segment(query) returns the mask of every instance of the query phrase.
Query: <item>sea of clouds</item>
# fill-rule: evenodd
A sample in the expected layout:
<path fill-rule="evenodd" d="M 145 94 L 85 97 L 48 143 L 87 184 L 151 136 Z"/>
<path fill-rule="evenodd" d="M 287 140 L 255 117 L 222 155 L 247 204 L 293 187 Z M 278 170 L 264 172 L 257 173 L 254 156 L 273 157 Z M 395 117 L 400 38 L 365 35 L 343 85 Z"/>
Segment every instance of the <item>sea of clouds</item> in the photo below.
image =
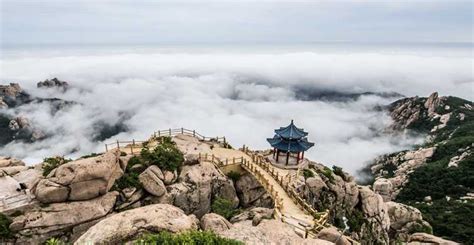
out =
<path fill-rule="evenodd" d="M 313 50 L 283 50 L 251 51 L 227 50 L 211 51 L 207 50 L 193 51 L 152 49 L 148 50 L 126 50 L 119 52 L 65 52 L 57 51 L 46 54 L 41 52 L 17 52 L 13 55 L 4 55 L 1 60 L 1 83 L 18 82 L 31 94 L 41 97 L 56 97 L 78 103 L 53 115 L 46 104 L 31 104 L 5 112 L 27 116 L 34 124 L 53 137 L 32 144 L 12 143 L 0 149 L 0 155 L 9 155 L 21 158 L 30 163 L 40 162 L 42 158 L 53 155 L 67 155 L 75 157 L 92 152 L 104 151 L 103 142 L 92 142 L 96 125 L 101 123 L 112 124 L 123 122 L 129 130 L 104 141 L 138 139 L 147 139 L 155 130 L 182 127 L 193 129 L 207 136 L 225 136 L 234 147 L 247 145 L 254 149 L 268 149 L 266 138 L 273 136 L 273 129 L 286 125 L 294 118 L 296 125 L 309 132 L 309 140 L 317 143 L 305 156 L 330 166 L 337 165 L 352 173 L 366 164 L 378 155 L 408 148 L 422 139 L 384 134 L 383 131 L 391 122 L 385 111 L 376 110 L 375 107 L 389 104 L 398 98 L 367 95 L 354 99 L 342 100 L 320 99 L 316 97 L 306 97 L 302 100 L 298 93 L 317 94 L 322 91 L 345 93 L 380 92 L 397 92 L 407 96 L 427 96 L 434 91 L 438 91 L 443 95 L 454 95 L 473 100 L 472 57 L 467 53 L 459 52 L 454 55 L 449 53 L 385 52 L 370 51 L 356 52 L 321 52 Z M 36 82 L 54 77 L 70 82 L 71 88 L 66 92 L 36 89 Z"/>

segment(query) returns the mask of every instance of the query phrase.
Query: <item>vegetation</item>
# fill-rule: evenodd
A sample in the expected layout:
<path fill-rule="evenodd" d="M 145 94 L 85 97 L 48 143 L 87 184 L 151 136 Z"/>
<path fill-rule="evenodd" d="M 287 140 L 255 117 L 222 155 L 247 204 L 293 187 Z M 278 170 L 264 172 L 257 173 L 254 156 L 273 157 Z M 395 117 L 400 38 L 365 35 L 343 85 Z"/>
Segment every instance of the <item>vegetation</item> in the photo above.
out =
<path fill-rule="evenodd" d="M 474 191 L 474 153 L 458 162 L 458 167 L 448 167 L 448 164 L 453 157 L 458 156 L 474 145 L 474 112 L 461 106 L 468 104 L 473 105 L 473 103 L 456 97 L 449 97 L 445 103 L 449 106 L 449 110 L 441 105 L 436 111 L 441 114 L 452 112 L 450 119 L 445 127 L 431 134 L 431 140 L 427 141 L 424 146 L 427 147 L 437 145 L 434 155 L 422 166 L 409 175 L 408 181 L 397 197 L 397 201 L 416 207 L 422 212 L 424 219 L 432 225 L 434 234 L 449 239 L 469 244 L 474 244 L 474 229 L 469 218 L 474 216 L 474 201 L 461 201 L 459 198 Z M 421 224 L 414 227 L 414 231 L 430 231 L 429 227 L 425 227 Z M 424 196 L 431 196 L 433 201 L 429 204 L 423 202 Z M 460 113 L 464 114 L 464 120 L 460 120 Z"/>
<path fill-rule="evenodd" d="M 176 146 L 174 142 L 172 141 L 170 137 L 162 137 L 162 143 L 158 145 L 152 149 L 146 148 L 142 149 L 140 156 L 141 160 L 148 166 L 151 165 L 155 165 L 165 170 L 173 171 L 179 168 L 182 164 L 184 160 L 184 156 Z"/>
<path fill-rule="evenodd" d="M 240 173 L 233 171 L 229 171 L 231 172 L 227 173 L 227 177 L 233 180 L 234 183 L 240 179 L 241 175 Z"/>
<path fill-rule="evenodd" d="M 332 183 L 335 181 L 332 170 L 329 168 L 325 166 L 323 169 L 324 170 L 317 169 L 315 170 L 319 173 L 323 175 Z"/>
<path fill-rule="evenodd" d="M 213 212 L 222 216 L 229 220 L 231 218 L 236 215 L 240 212 L 239 210 L 233 207 L 233 202 L 227 199 L 218 197 L 213 200 L 211 207 L 212 212 Z"/>
<path fill-rule="evenodd" d="M 303 175 L 305 179 L 312 177 L 314 177 L 314 175 L 313 171 L 312 171 L 308 169 L 303 169 Z"/>
<path fill-rule="evenodd" d="M 182 233 L 176 234 L 170 233 L 166 231 L 163 231 L 157 234 L 149 234 L 145 235 L 140 239 L 134 241 L 134 244 L 141 245 L 155 244 L 170 245 L 243 245 L 244 243 L 234 240 L 220 237 L 214 233 L 207 231 L 190 231 Z"/>
<path fill-rule="evenodd" d="M 53 157 L 45 158 L 43 161 L 42 167 L 43 171 L 43 176 L 45 176 L 45 177 L 54 169 L 65 163 L 72 161 L 71 159 L 66 159 L 62 157 L 56 156 L 58 157 Z"/>
<path fill-rule="evenodd" d="M 9 227 L 12 221 L 5 215 L 2 213 L 0 213 L 0 238 L 7 239 L 13 237 L 13 233 L 10 229 Z M 1 239 L 0 240 L 1 242 Z"/>
<path fill-rule="evenodd" d="M 67 244 L 63 241 L 57 238 L 50 238 L 43 244 L 46 245 L 65 245 Z"/>
<path fill-rule="evenodd" d="M 102 154 L 96 153 L 91 153 L 80 157 L 79 159 L 84 159 L 94 157 L 101 155 Z"/>

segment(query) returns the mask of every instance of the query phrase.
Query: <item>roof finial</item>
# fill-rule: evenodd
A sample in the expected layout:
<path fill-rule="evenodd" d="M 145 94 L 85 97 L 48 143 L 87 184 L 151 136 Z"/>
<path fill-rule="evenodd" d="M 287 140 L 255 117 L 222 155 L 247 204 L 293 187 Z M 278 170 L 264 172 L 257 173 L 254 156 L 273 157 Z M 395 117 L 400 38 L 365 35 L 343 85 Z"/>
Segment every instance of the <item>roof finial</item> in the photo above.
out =
<path fill-rule="evenodd" d="M 291 119 L 291 124 L 293 124 L 293 119 Z"/>

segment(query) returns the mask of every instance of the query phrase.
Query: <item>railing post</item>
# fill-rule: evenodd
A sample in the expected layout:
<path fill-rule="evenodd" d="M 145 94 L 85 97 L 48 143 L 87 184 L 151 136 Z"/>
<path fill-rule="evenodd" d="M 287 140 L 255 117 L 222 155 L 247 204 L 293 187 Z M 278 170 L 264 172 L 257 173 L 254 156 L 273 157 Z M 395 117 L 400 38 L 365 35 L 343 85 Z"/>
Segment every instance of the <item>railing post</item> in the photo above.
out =
<path fill-rule="evenodd" d="M 132 156 L 133 154 L 133 148 L 134 144 L 133 142 L 130 146 L 131 152 Z M 134 143 L 134 140 L 133 141 Z"/>
<path fill-rule="evenodd" d="M 153 137 L 156 138 L 156 130 L 153 134 Z"/>
<path fill-rule="evenodd" d="M 181 134 L 184 134 L 184 131 L 182 127 L 181 130 Z"/>
<path fill-rule="evenodd" d="M 198 156 L 201 161 L 201 152 L 199 152 Z"/>
<path fill-rule="evenodd" d="M 226 139 L 224 135 L 223 140 L 224 144 L 226 144 Z"/>
<path fill-rule="evenodd" d="M 214 154 L 212 154 L 212 162 L 214 162 Z"/>
<path fill-rule="evenodd" d="M 193 130 L 193 137 L 195 137 L 196 133 L 195 134 L 195 130 Z"/>
<path fill-rule="evenodd" d="M 158 137 L 161 137 L 161 133 L 162 132 L 158 131 Z"/>
<path fill-rule="evenodd" d="M 235 164 L 235 157 L 233 157 L 233 164 Z"/>
<path fill-rule="evenodd" d="M 120 149 L 119 143 L 118 139 L 116 142 L 117 144 L 117 148 Z"/>
<path fill-rule="evenodd" d="M 169 130 L 169 134 L 170 138 L 172 133 L 171 132 L 171 127 Z"/>
<path fill-rule="evenodd" d="M 105 152 L 108 152 L 108 147 L 106 143 L 105 146 Z"/>

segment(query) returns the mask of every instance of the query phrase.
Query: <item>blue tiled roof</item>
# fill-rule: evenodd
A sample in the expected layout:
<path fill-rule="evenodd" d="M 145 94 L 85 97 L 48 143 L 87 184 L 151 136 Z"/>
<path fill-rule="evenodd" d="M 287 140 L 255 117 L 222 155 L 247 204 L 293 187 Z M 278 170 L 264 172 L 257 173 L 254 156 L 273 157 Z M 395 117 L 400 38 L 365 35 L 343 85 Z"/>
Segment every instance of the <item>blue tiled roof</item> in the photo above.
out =
<path fill-rule="evenodd" d="M 267 138 L 267 140 L 270 144 L 273 147 L 282 151 L 295 153 L 298 152 L 302 152 L 307 150 L 313 146 L 314 146 L 314 143 L 310 142 L 307 141 L 307 138 L 301 138 L 297 140 L 290 140 L 283 138 L 278 135 L 276 135 L 272 138 Z"/>
<path fill-rule="evenodd" d="M 288 139 L 300 139 L 308 135 L 308 133 L 304 131 L 305 130 L 299 128 L 294 125 L 293 120 L 292 120 L 290 124 L 286 127 L 281 127 L 280 129 L 276 129 L 275 132 L 278 135 L 283 138 Z"/>

